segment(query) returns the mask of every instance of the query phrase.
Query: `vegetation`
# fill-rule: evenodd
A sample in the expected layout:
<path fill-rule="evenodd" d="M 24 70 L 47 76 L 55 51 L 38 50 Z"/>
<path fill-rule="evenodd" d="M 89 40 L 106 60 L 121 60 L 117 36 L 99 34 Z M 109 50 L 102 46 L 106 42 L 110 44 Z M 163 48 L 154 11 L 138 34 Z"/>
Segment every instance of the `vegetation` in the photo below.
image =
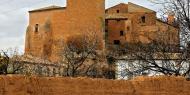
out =
<path fill-rule="evenodd" d="M 180 30 L 180 45 L 173 45 L 169 43 L 166 42 L 166 39 L 161 41 L 155 40 L 148 44 L 139 43 L 135 43 L 131 44 L 127 43 L 127 47 L 125 48 L 121 51 L 112 51 L 110 55 L 114 56 L 115 61 L 121 63 L 119 64 L 122 65 L 119 69 L 123 69 L 121 70 L 122 71 L 117 73 L 121 74 L 120 77 L 125 77 L 130 78 L 141 75 L 172 75 L 190 77 L 190 68 L 189 55 L 190 51 L 189 47 L 190 31 L 190 0 L 149 0 L 155 4 L 161 4 L 161 6 L 163 6 L 163 10 L 162 8 L 163 15 L 161 16 L 167 15 L 172 12 L 175 17 L 175 21 L 176 22 L 172 23 L 178 26 Z M 162 36 L 158 34 L 158 39 L 162 38 Z M 168 34 L 162 34 L 166 36 Z"/>
<path fill-rule="evenodd" d="M 7 52 L 3 51 L 0 53 L 0 74 L 15 74 L 23 68 L 23 63 L 19 60 L 21 60 L 19 55 L 17 51 L 18 50 L 14 50 L 14 51 L 8 53 L 8 50 Z"/>
<path fill-rule="evenodd" d="M 62 63 L 66 65 L 66 71 L 65 69 L 66 75 L 66 76 L 70 76 L 74 77 L 79 76 L 100 77 L 104 77 L 105 74 L 103 73 L 106 73 L 105 69 L 107 65 L 106 64 L 105 65 L 106 61 L 104 57 L 103 52 L 98 50 L 99 46 L 100 48 L 100 43 L 95 32 L 92 32 L 88 34 L 84 34 L 76 36 L 73 38 L 71 38 L 65 43 L 62 54 L 63 56 L 63 58 Z"/>

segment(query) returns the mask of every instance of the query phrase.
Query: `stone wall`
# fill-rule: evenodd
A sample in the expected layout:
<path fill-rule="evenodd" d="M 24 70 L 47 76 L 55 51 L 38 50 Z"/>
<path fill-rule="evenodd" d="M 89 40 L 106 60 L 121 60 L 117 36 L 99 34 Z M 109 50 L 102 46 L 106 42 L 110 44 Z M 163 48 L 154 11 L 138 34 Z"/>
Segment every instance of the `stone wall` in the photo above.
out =
<path fill-rule="evenodd" d="M 113 80 L 99 79 L 77 78 L 71 78 L 51 77 L 53 78 L 47 77 L 28 77 L 12 75 L 8 75 L 10 76 L 0 76 L 0 95 L 189 95 L 190 91 L 189 89 L 190 87 L 190 83 L 188 80 L 187 82 L 185 78 L 179 77 L 154 77 L 150 78 L 146 77 L 140 77 L 133 80 L 128 81 L 122 80 Z"/>
<path fill-rule="evenodd" d="M 26 32 L 25 49 L 25 54 L 30 54 L 34 56 L 42 58 L 46 58 L 50 57 L 51 53 L 52 43 L 53 37 L 52 39 L 53 25 L 52 19 L 54 18 L 54 14 L 57 13 L 64 13 L 64 9 L 59 10 L 41 11 L 34 12 L 30 12 L 29 17 L 29 23 L 28 28 Z M 35 27 L 37 23 L 38 25 L 38 31 L 39 32 L 35 31 Z M 48 53 L 47 51 L 48 49 Z"/>
<path fill-rule="evenodd" d="M 171 25 L 167 23 L 157 19 L 156 14 L 157 13 L 153 11 L 144 7 L 134 4 L 129 2 L 128 4 L 122 4 L 122 3 L 112 7 L 106 10 L 106 14 L 108 15 L 112 15 L 113 16 L 112 19 L 107 19 L 107 26 L 108 44 L 113 45 L 114 43 L 114 41 L 120 41 L 120 45 L 126 46 L 131 43 L 135 43 L 140 42 L 146 44 L 151 43 L 153 39 L 154 40 L 160 42 L 167 42 L 166 44 L 178 45 L 179 43 L 179 35 L 178 28 L 174 27 Z M 121 35 L 121 31 L 125 32 L 123 34 L 125 35 Z M 115 20 L 114 18 L 115 16 Z"/>
<path fill-rule="evenodd" d="M 100 45 L 100 50 L 102 50 L 104 45 L 103 37 L 105 9 L 105 0 L 67 0 L 67 6 L 64 8 L 60 9 L 48 10 L 44 10 L 32 12 L 29 13 L 29 27 L 27 33 L 26 40 L 25 53 L 33 55 L 37 57 L 44 58 L 44 57 L 49 59 L 54 62 L 56 62 L 60 60 L 60 54 L 63 47 L 64 42 L 66 42 L 69 37 L 73 37 L 77 35 L 88 34 L 92 32 L 96 32 L 97 36 L 97 39 L 101 40 Z M 48 32 L 42 27 L 48 22 L 50 22 L 50 31 Z M 37 32 L 34 31 L 36 23 L 37 24 L 39 24 L 39 31 Z"/>

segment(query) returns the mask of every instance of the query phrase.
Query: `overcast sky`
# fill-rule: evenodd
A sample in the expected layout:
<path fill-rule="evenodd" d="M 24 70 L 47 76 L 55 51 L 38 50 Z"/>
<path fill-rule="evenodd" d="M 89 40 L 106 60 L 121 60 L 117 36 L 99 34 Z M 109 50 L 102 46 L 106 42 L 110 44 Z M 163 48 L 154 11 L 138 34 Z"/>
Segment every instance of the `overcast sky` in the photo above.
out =
<path fill-rule="evenodd" d="M 13 48 L 17 47 L 22 53 L 24 50 L 24 44 L 25 34 L 26 28 L 28 24 L 28 11 L 31 10 L 38 8 L 45 7 L 51 5 L 55 5 L 66 6 L 66 0 L 0 0 L 0 50 L 4 49 Z M 156 11 L 158 10 L 158 7 L 151 3 L 147 0 L 106 0 L 106 8 L 113 6 L 119 3 L 123 3 L 132 2 L 139 5 L 149 8 Z"/>

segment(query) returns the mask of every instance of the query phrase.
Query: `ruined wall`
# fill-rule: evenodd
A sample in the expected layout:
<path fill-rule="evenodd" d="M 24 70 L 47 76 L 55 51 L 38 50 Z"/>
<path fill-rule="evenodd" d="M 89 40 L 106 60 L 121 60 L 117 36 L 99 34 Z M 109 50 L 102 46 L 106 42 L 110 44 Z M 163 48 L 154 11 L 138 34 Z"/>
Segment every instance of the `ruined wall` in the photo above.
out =
<path fill-rule="evenodd" d="M 190 87 L 190 82 L 185 80 L 184 78 L 178 77 L 154 77 L 152 78 L 140 77 L 130 81 L 120 80 L 114 80 L 98 79 L 78 78 L 65 78 L 57 77 L 53 78 L 43 77 L 34 77 L 14 76 L 0 76 L 0 95 L 189 95 L 190 91 L 189 89 Z"/>

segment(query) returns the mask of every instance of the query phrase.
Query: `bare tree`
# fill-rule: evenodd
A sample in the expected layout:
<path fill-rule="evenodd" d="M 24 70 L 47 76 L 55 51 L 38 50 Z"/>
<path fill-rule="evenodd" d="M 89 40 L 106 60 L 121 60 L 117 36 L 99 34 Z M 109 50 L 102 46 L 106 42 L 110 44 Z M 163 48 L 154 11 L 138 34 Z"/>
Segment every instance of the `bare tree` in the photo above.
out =
<path fill-rule="evenodd" d="M 169 75 L 184 76 L 188 76 L 190 68 L 189 67 L 189 61 L 186 57 L 182 52 L 171 52 L 167 45 L 160 43 L 154 41 L 153 43 L 147 44 L 140 43 L 133 45 L 129 45 L 131 46 L 127 48 L 126 53 L 125 55 L 117 57 L 114 58 L 117 63 L 118 63 L 120 71 L 119 69 L 118 71 L 120 72 L 117 72 L 119 76 L 125 78 L 125 77 L 130 78 L 137 76 L 144 75 Z"/>
<path fill-rule="evenodd" d="M 7 74 L 9 72 L 7 70 L 9 62 L 9 58 L 8 55 L 4 52 L 3 51 L 0 55 L 0 74 Z"/>
<path fill-rule="evenodd" d="M 80 75 L 81 76 L 87 76 L 98 77 L 100 74 L 101 69 L 103 66 L 104 61 L 105 61 L 103 57 L 102 52 L 98 50 L 98 49 L 100 45 L 100 41 L 97 36 L 96 32 L 90 32 L 92 33 L 77 35 L 79 36 L 74 36 L 68 39 L 69 40 L 65 43 L 64 48 L 62 53 L 63 57 L 62 63 L 64 63 L 67 67 L 65 73 L 66 71 L 66 76 L 70 76 L 75 77 Z M 103 62 L 102 63 L 102 64 L 99 63 Z"/>
<path fill-rule="evenodd" d="M 15 50 L 9 49 L 11 50 L 3 51 L 0 53 L 0 74 L 15 74 L 23 68 L 24 63 L 21 62 L 21 57 L 18 53 L 18 51 L 16 48 Z"/>
<path fill-rule="evenodd" d="M 121 50 L 113 51 L 109 54 L 108 55 L 112 56 L 112 61 L 113 61 L 121 64 L 117 64 L 115 65 L 120 65 L 118 69 L 123 69 L 118 72 L 120 77 L 125 77 L 127 76 L 128 78 L 140 75 L 169 75 L 184 76 L 189 77 L 190 73 L 189 51 L 190 51 L 189 47 L 190 35 L 190 0 L 148 0 L 155 4 L 159 4 L 164 7 L 161 11 L 162 13 L 162 17 L 171 13 L 175 18 L 173 23 L 170 23 L 171 25 L 179 28 L 180 32 L 180 46 L 177 44 L 172 44 L 167 42 L 170 42 L 166 39 L 172 34 L 164 34 L 164 32 L 158 31 L 157 32 L 162 34 L 160 34 L 156 35 L 157 39 L 153 39 L 149 38 L 150 41 L 151 39 L 151 43 L 147 44 L 141 43 L 142 42 L 136 43 L 138 42 L 132 43 L 127 43 L 127 47 L 125 49 Z M 165 33 L 171 33 L 168 29 Z M 175 42 L 173 43 L 177 43 L 179 42 Z M 168 19 L 164 20 L 167 21 Z"/>
<path fill-rule="evenodd" d="M 181 37 L 181 44 L 183 44 L 182 46 L 185 51 L 187 51 L 188 50 L 187 45 L 190 41 L 190 0 L 148 0 L 150 1 L 154 3 L 154 4 L 158 4 L 164 7 L 161 9 L 162 15 L 168 14 L 170 11 L 170 13 L 172 12 L 175 17 L 176 23 L 179 25 Z"/>
<path fill-rule="evenodd" d="M 189 46 L 190 40 L 190 0 L 149 0 L 152 2 L 156 4 L 161 4 L 159 5 L 163 6 L 162 11 L 164 13 L 170 12 L 174 13 L 175 19 L 177 23 L 179 26 L 180 30 L 181 46 L 183 54 L 187 60 L 188 58 L 189 60 L 189 54 L 190 50 Z M 188 69 L 189 69 L 187 73 L 185 74 L 189 74 L 190 72 L 190 63 L 187 64 L 189 64 Z"/>

